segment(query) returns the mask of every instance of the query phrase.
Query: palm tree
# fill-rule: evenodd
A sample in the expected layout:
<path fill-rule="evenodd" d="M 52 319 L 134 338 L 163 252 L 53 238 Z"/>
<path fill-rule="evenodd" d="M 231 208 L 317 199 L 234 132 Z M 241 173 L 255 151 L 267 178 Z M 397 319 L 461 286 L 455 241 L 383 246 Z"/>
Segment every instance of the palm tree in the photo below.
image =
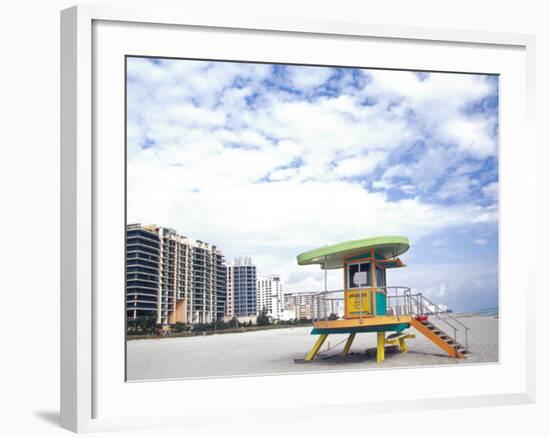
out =
<path fill-rule="evenodd" d="M 271 324 L 269 316 L 267 315 L 267 311 L 265 307 L 265 305 L 262 310 L 258 316 L 256 322 L 257 325 L 262 326 L 266 326 Z"/>

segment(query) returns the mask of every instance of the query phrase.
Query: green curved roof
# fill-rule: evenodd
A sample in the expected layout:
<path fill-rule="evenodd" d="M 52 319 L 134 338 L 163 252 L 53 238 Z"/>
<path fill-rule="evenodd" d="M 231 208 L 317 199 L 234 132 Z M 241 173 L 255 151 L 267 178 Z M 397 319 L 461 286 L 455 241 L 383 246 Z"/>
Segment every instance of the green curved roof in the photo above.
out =
<path fill-rule="evenodd" d="M 409 241 L 406 237 L 400 236 L 381 236 L 379 237 L 367 238 L 349 241 L 316 249 L 302 253 L 297 256 L 298 265 L 303 265 L 320 264 L 323 269 L 326 261 L 326 269 L 333 269 L 342 268 L 346 259 L 370 250 L 374 248 L 379 255 L 387 259 L 396 257 L 406 252 L 409 248 Z"/>

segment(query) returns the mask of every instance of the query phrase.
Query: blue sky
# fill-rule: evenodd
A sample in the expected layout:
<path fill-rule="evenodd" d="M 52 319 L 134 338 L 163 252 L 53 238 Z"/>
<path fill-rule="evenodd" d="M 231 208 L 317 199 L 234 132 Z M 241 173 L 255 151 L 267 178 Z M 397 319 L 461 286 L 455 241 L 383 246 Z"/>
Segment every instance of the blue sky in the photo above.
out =
<path fill-rule="evenodd" d="M 389 272 L 389 284 L 407 285 L 456 310 L 490 307 L 498 303 L 498 80 L 496 76 L 241 63 L 129 58 L 127 71 L 128 151 L 128 220 L 172 227 L 185 235 L 216 244 L 229 259 L 238 256 L 252 256 L 260 272 L 281 274 L 287 291 L 320 290 L 324 273 L 318 268 L 296 266 L 296 255 L 303 251 L 346 240 L 388 234 L 406 235 L 411 241 L 411 250 L 401 258 L 409 267 Z M 329 287 L 341 288 L 341 271 L 330 273 Z"/>

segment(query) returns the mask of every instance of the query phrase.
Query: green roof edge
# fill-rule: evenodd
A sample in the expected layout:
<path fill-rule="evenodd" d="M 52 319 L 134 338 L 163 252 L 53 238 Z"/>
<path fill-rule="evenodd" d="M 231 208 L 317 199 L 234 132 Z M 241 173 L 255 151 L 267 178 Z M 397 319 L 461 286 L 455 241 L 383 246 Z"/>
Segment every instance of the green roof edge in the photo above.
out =
<path fill-rule="evenodd" d="M 410 246 L 408 238 L 401 236 L 379 236 L 381 237 L 366 238 L 348 241 L 307 251 L 302 253 L 297 256 L 298 265 L 304 265 L 311 264 L 310 261 L 315 258 L 327 256 L 345 251 L 354 250 L 369 249 L 376 246 L 392 244 L 406 245 L 408 247 L 398 255 L 404 253 Z"/>

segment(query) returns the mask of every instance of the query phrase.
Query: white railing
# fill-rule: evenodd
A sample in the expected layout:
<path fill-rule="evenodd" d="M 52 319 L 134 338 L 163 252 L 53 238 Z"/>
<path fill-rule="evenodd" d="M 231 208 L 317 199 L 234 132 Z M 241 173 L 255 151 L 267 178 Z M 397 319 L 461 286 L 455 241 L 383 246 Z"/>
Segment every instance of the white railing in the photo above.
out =
<path fill-rule="evenodd" d="M 468 351 L 468 337 L 470 328 L 456 318 L 449 312 L 427 298 L 421 293 L 412 293 L 410 287 L 404 286 L 389 286 L 357 288 L 362 291 L 368 290 L 386 294 L 386 316 L 396 316 L 399 320 L 402 316 L 419 317 L 423 316 L 430 317 L 442 323 L 441 325 L 450 331 L 449 336 L 452 336 L 455 343 L 464 345 Z M 313 321 L 327 321 L 334 318 L 334 314 L 338 319 L 342 309 L 340 303 L 344 301 L 344 290 L 326 290 L 328 291 L 304 293 L 303 296 L 311 298 L 305 300 L 311 302 L 311 316 Z M 371 313 L 363 311 L 363 304 L 360 300 L 359 307 L 359 319 L 373 317 Z M 375 294 L 370 293 L 371 309 L 375 308 L 374 304 Z M 362 300 L 363 292 L 358 297 Z"/>

